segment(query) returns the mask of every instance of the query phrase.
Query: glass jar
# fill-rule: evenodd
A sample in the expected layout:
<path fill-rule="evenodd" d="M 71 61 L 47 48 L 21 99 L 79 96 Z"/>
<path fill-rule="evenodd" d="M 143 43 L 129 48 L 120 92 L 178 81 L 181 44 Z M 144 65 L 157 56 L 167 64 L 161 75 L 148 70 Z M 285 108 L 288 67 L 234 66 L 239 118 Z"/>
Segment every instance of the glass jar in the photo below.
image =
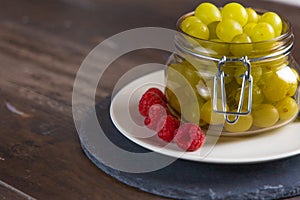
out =
<path fill-rule="evenodd" d="M 195 38 L 186 34 L 180 29 L 181 21 L 194 13 L 188 13 L 180 18 L 177 23 L 178 33 L 175 37 L 176 52 L 171 55 L 167 63 L 168 67 L 165 72 L 166 80 L 166 94 L 169 106 L 176 114 L 180 115 L 183 120 L 198 124 L 204 129 L 210 126 L 223 126 L 223 135 L 236 135 L 248 133 L 255 133 L 279 127 L 293 121 L 298 114 L 299 100 L 299 67 L 291 55 L 294 39 L 290 23 L 285 19 L 281 17 L 283 22 L 283 33 L 278 37 L 268 41 L 247 43 L 228 43 L 217 41 L 211 41 Z M 259 14 L 263 11 L 256 10 Z"/>

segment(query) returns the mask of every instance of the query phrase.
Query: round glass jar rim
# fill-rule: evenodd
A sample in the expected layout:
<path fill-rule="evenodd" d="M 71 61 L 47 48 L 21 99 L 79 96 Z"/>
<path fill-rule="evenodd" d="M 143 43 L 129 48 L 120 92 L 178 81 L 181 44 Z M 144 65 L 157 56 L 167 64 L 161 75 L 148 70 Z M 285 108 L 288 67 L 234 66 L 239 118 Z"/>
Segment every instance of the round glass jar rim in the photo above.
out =
<path fill-rule="evenodd" d="M 187 34 L 180 28 L 181 22 L 186 18 L 194 15 L 194 12 L 189 12 L 180 17 L 177 22 L 176 25 L 178 31 L 175 37 L 175 44 L 176 48 L 183 52 L 194 56 L 200 58 L 219 62 L 223 56 L 227 56 L 227 60 L 238 61 L 246 56 L 248 60 L 252 62 L 260 61 L 264 62 L 265 61 L 281 58 L 280 57 L 289 55 L 293 47 L 294 41 L 294 36 L 292 32 L 292 28 L 290 22 L 285 18 L 279 15 L 282 20 L 283 24 L 283 29 L 284 33 L 279 36 L 274 38 L 270 40 L 266 40 L 258 42 L 244 43 L 240 43 L 224 42 L 207 40 L 194 37 Z M 206 50 L 204 46 L 227 45 L 239 46 L 240 45 L 250 45 L 256 45 L 260 47 L 268 47 L 264 49 L 258 48 L 253 52 L 248 55 L 241 56 L 227 55 L 212 54 Z M 266 10 L 253 8 L 257 13 L 262 14 L 270 11 Z M 202 50 L 196 47 L 200 47 L 204 47 Z M 193 43 L 196 43 L 195 47 Z"/>
<path fill-rule="evenodd" d="M 178 31 L 182 34 L 191 38 L 197 41 L 205 42 L 215 44 L 240 44 L 238 45 L 245 44 L 261 44 L 275 42 L 281 41 L 287 38 L 292 35 L 293 35 L 292 30 L 292 28 L 290 22 L 284 17 L 280 15 L 279 15 L 283 22 L 283 27 L 284 29 L 284 25 L 286 29 L 284 33 L 279 36 L 276 37 L 269 40 L 259 41 L 260 42 L 242 43 L 235 43 L 231 42 L 215 41 L 207 40 L 195 37 L 188 34 L 183 31 L 180 26 L 183 20 L 188 17 L 194 15 L 194 11 L 192 11 L 181 16 L 177 21 L 176 25 L 177 31 Z M 263 9 L 253 8 L 254 10 L 260 14 L 262 14 L 266 12 L 270 12 L 270 11 Z"/>

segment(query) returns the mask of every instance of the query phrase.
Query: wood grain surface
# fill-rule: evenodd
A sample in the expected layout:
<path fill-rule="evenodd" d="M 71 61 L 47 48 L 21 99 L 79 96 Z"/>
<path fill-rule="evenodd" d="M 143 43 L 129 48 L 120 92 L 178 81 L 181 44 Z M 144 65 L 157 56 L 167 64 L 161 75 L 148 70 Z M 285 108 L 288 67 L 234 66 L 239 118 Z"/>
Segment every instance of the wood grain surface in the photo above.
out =
<path fill-rule="evenodd" d="M 83 153 L 79 141 L 72 117 L 71 99 L 74 79 L 82 61 L 89 52 L 98 44 L 106 38 L 125 30 L 133 28 L 150 26 L 170 28 L 174 29 L 177 18 L 184 13 L 193 9 L 201 1 L 163 0 L 158 1 L 148 0 L 113 0 L 16 0 L 12 1 L 0 0 L 0 180 L 4 183 L 0 185 L 0 199 L 66 199 L 164 199 L 127 186 L 106 175 L 91 163 Z M 97 95 L 98 100 L 108 95 L 115 82 L 125 69 L 139 64 L 150 62 L 165 62 L 165 55 L 153 50 L 147 50 L 142 52 L 134 52 L 123 57 L 113 63 L 115 69 L 123 69 L 107 71 L 105 85 L 99 88 Z M 247 6 L 260 7 L 275 11 L 285 16 L 291 21 L 296 38 L 294 52 L 295 60 L 300 60 L 300 28 L 300 24 L 296 22 L 300 16 L 300 9 L 296 7 L 255 0 L 257 1 L 238 1 Z M 218 1 L 214 1 L 219 7 L 230 1 Z"/>

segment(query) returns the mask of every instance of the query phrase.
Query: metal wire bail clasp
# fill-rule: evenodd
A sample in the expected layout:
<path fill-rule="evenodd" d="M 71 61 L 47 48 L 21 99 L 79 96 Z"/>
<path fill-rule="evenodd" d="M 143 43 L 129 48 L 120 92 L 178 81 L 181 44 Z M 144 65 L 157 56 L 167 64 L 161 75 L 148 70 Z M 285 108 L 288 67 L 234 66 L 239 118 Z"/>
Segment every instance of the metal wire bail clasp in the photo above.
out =
<path fill-rule="evenodd" d="M 236 123 L 240 116 L 248 115 L 251 111 L 252 107 L 252 93 L 253 83 L 251 73 L 251 64 L 247 57 L 247 56 L 242 57 L 233 59 L 227 58 L 224 56 L 219 60 L 218 65 L 218 71 L 214 78 L 213 99 L 213 111 L 220 114 L 224 114 L 224 117 L 227 123 L 232 124 Z M 240 76 L 242 79 L 241 91 L 239 101 L 238 107 L 236 111 L 229 111 L 228 112 L 226 104 L 227 105 L 225 85 L 225 77 L 228 75 L 222 70 L 222 66 L 223 66 L 228 62 L 242 62 L 243 64 L 246 69 L 245 73 Z M 220 81 L 221 94 L 222 110 L 218 110 L 218 81 Z M 248 98 L 247 107 L 246 111 L 242 110 L 244 101 L 246 88 L 248 85 Z M 231 115 L 235 117 L 233 119 L 229 119 L 230 114 Z"/>

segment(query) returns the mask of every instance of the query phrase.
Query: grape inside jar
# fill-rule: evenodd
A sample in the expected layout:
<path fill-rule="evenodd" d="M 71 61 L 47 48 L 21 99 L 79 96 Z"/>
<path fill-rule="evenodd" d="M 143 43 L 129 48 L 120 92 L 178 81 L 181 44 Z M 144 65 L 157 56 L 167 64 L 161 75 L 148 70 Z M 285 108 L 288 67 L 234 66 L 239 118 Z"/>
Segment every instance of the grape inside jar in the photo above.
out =
<path fill-rule="evenodd" d="M 284 18 L 273 12 L 259 9 L 246 8 L 237 3 L 228 3 L 221 9 L 210 3 L 202 3 L 195 10 L 179 18 L 177 25 L 178 33 L 175 38 L 176 52 L 169 59 L 166 71 L 166 87 L 165 91 L 169 106 L 186 121 L 198 124 L 203 128 L 223 125 L 223 132 L 238 133 L 257 132 L 285 125 L 297 116 L 299 104 L 298 88 L 299 78 L 299 67 L 291 55 L 294 39 L 290 23 Z"/>

